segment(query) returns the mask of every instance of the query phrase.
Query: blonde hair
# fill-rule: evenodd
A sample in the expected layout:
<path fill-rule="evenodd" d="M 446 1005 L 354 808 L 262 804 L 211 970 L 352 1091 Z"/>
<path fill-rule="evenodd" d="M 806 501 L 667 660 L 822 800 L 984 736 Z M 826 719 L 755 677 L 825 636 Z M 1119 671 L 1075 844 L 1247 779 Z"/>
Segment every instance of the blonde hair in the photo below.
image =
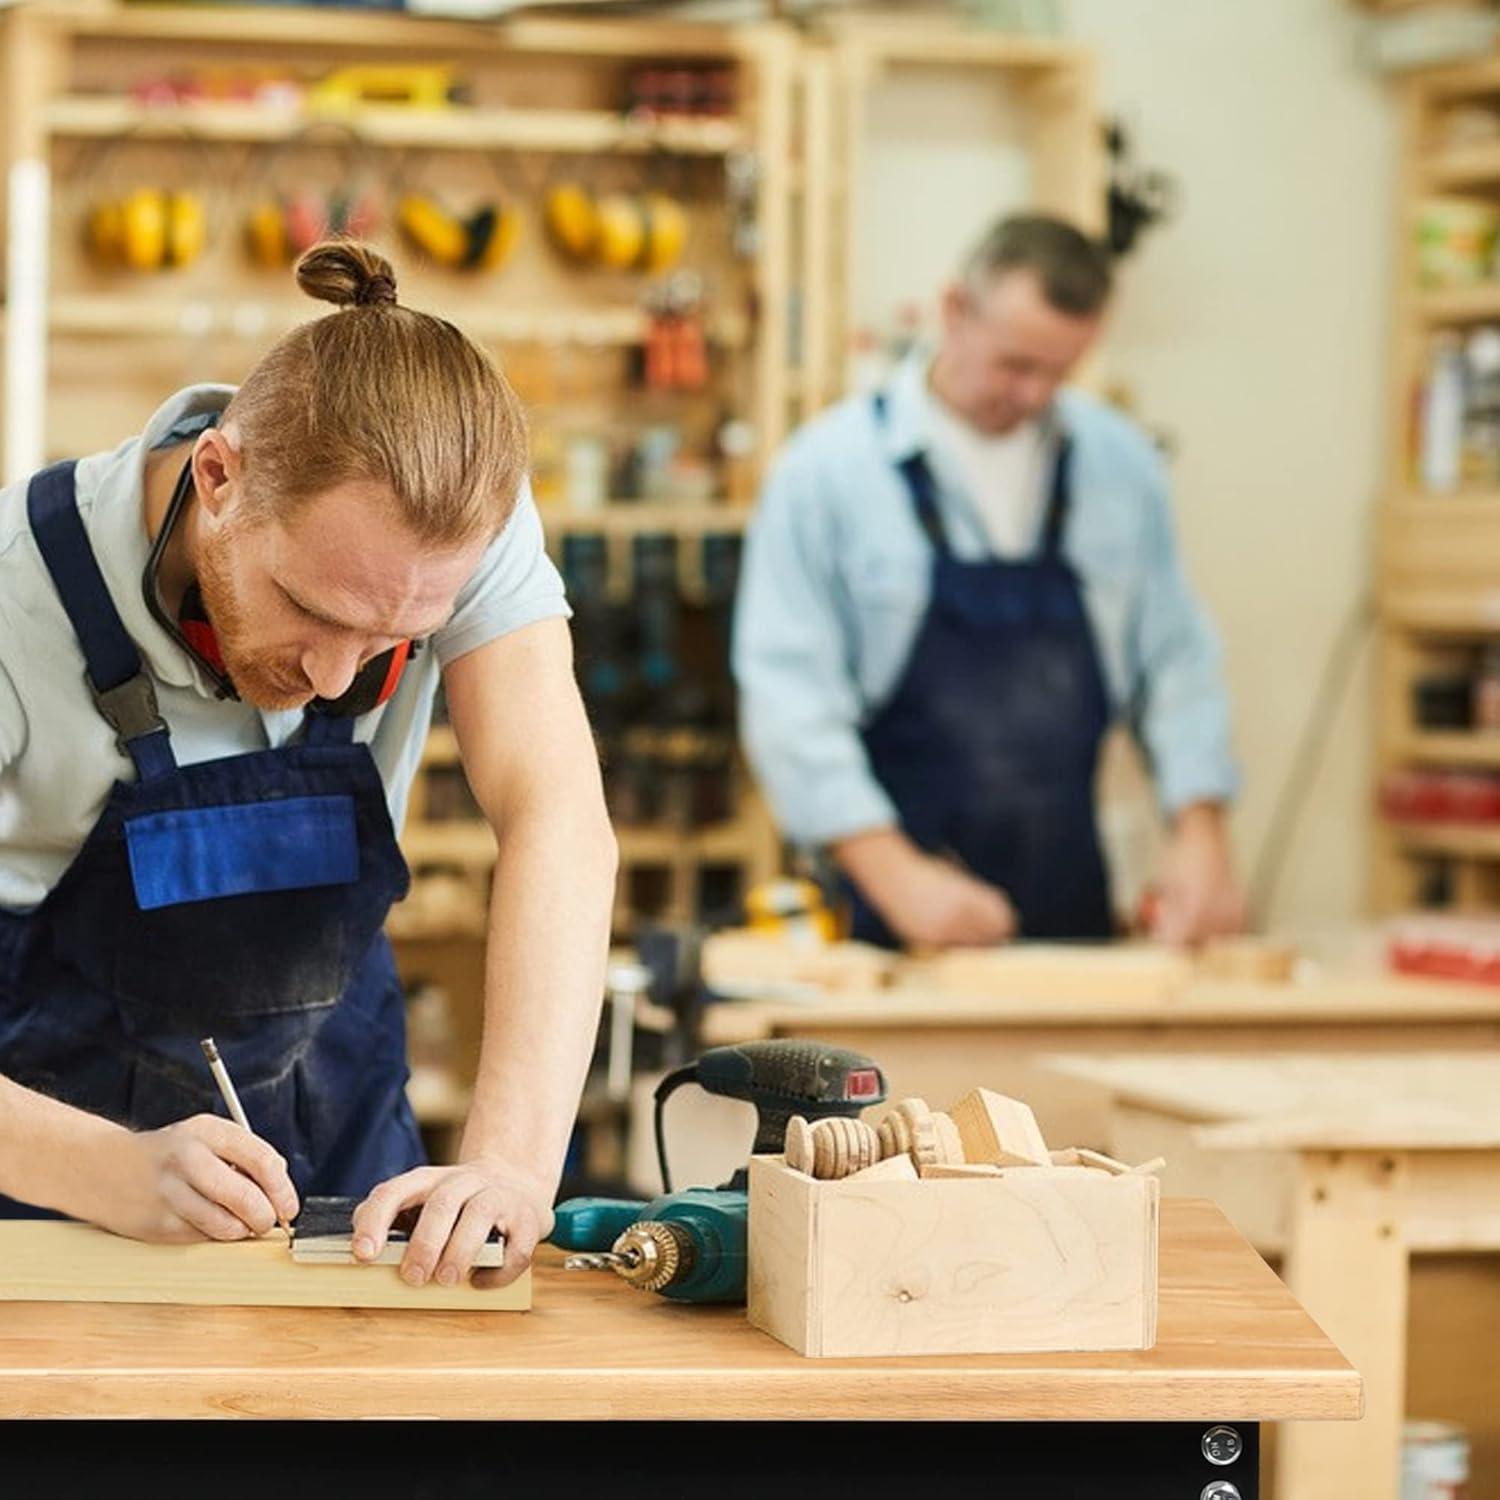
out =
<path fill-rule="evenodd" d="M 223 414 L 240 435 L 246 494 L 254 510 L 283 516 L 316 495 L 347 482 L 374 483 L 390 490 L 399 517 L 419 540 L 441 549 L 496 535 L 512 513 L 528 463 L 526 425 L 518 399 L 493 359 L 453 324 L 397 303 L 394 268 L 378 251 L 353 240 L 331 240 L 311 247 L 296 263 L 294 275 L 304 293 L 345 310 L 304 324 L 284 336 L 253 368 Z"/>

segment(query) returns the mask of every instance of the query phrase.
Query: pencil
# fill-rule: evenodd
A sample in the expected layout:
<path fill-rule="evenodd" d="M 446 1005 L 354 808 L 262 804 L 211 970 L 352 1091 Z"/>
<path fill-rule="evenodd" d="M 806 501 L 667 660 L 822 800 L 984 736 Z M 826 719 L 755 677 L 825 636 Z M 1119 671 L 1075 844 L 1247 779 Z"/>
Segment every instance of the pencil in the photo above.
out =
<path fill-rule="evenodd" d="M 230 1076 L 213 1039 L 205 1036 L 199 1043 L 233 1121 L 249 1133 L 255 1134 L 249 1122 Z M 278 1223 L 291 1240 L 292 1232 L 289 1223 L 278 1213 Z"/>

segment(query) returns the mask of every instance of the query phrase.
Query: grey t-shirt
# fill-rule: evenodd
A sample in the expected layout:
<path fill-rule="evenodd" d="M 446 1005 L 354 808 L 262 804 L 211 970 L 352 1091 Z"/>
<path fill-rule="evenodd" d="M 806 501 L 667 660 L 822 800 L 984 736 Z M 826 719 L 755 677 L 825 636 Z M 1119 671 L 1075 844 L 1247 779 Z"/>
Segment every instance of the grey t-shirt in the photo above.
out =
<path fill-rule="evenodd" d="M 134 770 L 91 701 L 81 649 L 37 548 L 26 514 L 26 484 L 0 489 L 0 908 L 21 912 L 35 907 L 60 878 L 96 820 L 114 781 L 134 779 Z M 199 384 L 175 394 L 154 414 L 143 435 L 79 462 L 75 478 L 81 516 L 117 610 L 148 665 L 179 763 L 188 764 L 282 745 L 299 730 L 302 712 L 262 712 L 243 702 L 221 701 L 189 656 L 149 615 L 140 584 L 149 549 L 143 514 L 144 456 L 175 432 L 192 430 L 194 417 L 222 412 L 234 388 Z M 453 615 L 408 665 L 391 700 L 357 722 L 356 737 L 371 746 L 398 829 L 428 730 L 442 667 L 508 632 L 569 613 L 560 577 L 546 554 L 540 520 L 528 487 L 511 518 L 458 596 Z"/>

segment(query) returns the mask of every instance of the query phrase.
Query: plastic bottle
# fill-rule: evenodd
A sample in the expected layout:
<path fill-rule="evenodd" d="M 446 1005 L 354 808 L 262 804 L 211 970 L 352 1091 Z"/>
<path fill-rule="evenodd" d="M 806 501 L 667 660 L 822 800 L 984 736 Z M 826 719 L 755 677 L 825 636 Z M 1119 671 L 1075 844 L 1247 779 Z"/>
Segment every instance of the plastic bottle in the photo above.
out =
<path fill-rule="evenodd" d="M 1465 372 L 1462 348 L 1454 338 L 1444 338 L 1435 349 L 1424 402 L 1421 456 L 1421 477 L 1424 490 L 1433 493 L 1453 492 L 1459 486 L 1464 422 Z"/>

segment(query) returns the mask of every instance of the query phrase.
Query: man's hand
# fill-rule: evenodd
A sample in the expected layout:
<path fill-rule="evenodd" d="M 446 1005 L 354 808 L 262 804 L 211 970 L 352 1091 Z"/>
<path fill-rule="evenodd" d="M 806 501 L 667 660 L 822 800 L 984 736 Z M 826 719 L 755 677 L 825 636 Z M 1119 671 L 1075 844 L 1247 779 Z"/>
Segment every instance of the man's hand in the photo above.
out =
<path fill-rule="evenodd" d="M 997 945 L 1013 939 L 1017 933 L 1017 916 L 1006 894 L 946 860 L 927 854 L 897 830 L 885 829 L 854 836 L 834 846 L 835 858 L 897 937 L 910 947 L 938 948 Z"/>
<path fill-rule="evenodd" d="M 1152 936 L 1175 946 L 1196 946 L 1214 937 L 1233 935 L 1244 930 L 1247 914 L 1244 894 L 1234 870 L 1223 808 L 1215 803 L 1198 803 L 1185 808 L 1177 817 L 1163 861 L 1157 902 L 1151 923 Z"/>
<path fill-rule="evenodd" d="M 263 1235 L 276 1226 L 278 1212 L 290 1221 L 298 1212 L 298 1199 L 284 1160 L 270 1145 L 229 1120 L 204 1113 L 154 1131 L 111 1133 L 97 1156 L 80 1208 L 89 1220 L 120 1235 L 147 1241 L 184 1242 L 205 1238 L 228 1241 Z"/>
<path fill-rule="evenodd" d="M 417 1168 L 377 1186 L 356 1210 L 353 1218 L 354 1254 L 358 1260 L 373 1260 L 381 1253 L 396 1215 L 421 1205 L 421 1212 L 400 1266 L 400 1275 L 409 1285 L 420 1286 L 433 1279 L 446 1286 L 456 1285 L 471 1268 L 490 1231 L 498 1227 L 505 1239 L 504 1267 L 475 1271 L 475 1286 L 498 1287 L 512 1283 L 529 1265 L 537 1244 L 552 1231 L 551 1193 L 504 1163 L 482 1158 L 452 1166 Z"/>

